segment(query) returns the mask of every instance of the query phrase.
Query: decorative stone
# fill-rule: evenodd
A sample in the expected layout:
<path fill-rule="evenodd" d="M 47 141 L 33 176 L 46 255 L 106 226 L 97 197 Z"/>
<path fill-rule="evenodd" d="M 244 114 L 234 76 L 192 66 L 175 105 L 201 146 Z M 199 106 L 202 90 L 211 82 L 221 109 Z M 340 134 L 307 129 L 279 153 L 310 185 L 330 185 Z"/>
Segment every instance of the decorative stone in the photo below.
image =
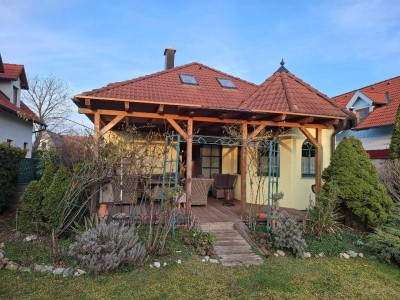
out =
<path fill-rule="evenodd" d="M 28 235 L 27 238 L 26 236 L 24 240 L 27 242 L 28 242 L 32 241 L 37 240 L 38 237 L 37 236 L 33 234 L 34 235 Z"/>
<path fill-rule="evenodd" d="M 153 264 L 148 265 L 151 267 L 149 268 L 153 268 Z"/>
<path fill-rule="evenodd" d="M 8 261 L 5 259 L 0 259 L 0 270 L 5 269 Z"/>
<path fill-rule="evenodd" d="M 303 254 L 303 258 L 311 258 L 311 253 L 309 252 L 304 252 Z"/>
<path fill-rule="evenodd" d="M 63 273 L 63 277 L 72 276 L 74 272 L 74 269 L 72 268 L 66 268 Z"/>
<path fill-rule="evenodd" d="M 60 275 L 64 273 L 65 269 L 66 268 L 56 268 L 53 270 L 53 274 L 56 275 Z"/>
<path fill-rule="evenodd" d="M 201 261 L 204 263 L 207 261 L 203 258 Z"/>
<path fill-rule="evenodd" d="M 207 262 L 211 259 L 210 258 L 209 256 L 204 256 L 205 261 Z"/>
<path fill-rule="evenodd" d="M 340 257 L 343 258 L 348 259 L 351 257 L 346 253 L 340 253 Z"/>
<path fill-rule="evenodd" d="M 20 266 L 18 270 L 22 272 L 31 272 L 31 269 L 28 267 L 24 267 Z"/>
<path fill-rule="evenodd" d="M 0 249 L 4 249 L 5 248 L 5 244 L 6 243 L 2 242 L 0 244 Z"/>
<path fill-rule="evenodd" d="M 358 253 L 354 251 L 350 250 L 346 253 L 351 257 L 354 258 L 358 256 Z"/>
<path fill-rule="evenodd" d="M 322 252 L 317 255 L 320 257 L 325 257 L 325 254 Z"/>
<path fill-rule="evenodd" d="M 218 263 L 220 262 L 216 259 L 210 259 L 209 262 L 212 263 Z"/>
<path fill-rule="evenodd" d="M 154 262 L 154 266 L 157 268 L 160 268 L 161 266 L 160 262 Z"/>
<path fill-rule="evenodd" d="M 181 264 L 183 262 L 180 260 L 181 259 L 177 260 L 177 264 Z"/>
<path fill-rule="evenodd" d="M 34 270 L 38 272 L 41 272 L 45 267 L 46 266 L 42 265 L 35 264 L 34 266 Z"/>
<path fill-rule="evenodd" d="M 164 261 L 163 266 L 166 267 L 167 265 L 166 261 L 165 263 Z"/>
<path fill-rule="evenodd" d="M 279 256 L 284 257 L 285 256 L 285 252 L 281 250 L 277 250 L 277 252 L 276 252 Z"/>
<path fill-rule="evenodd" d="M 358 253 L 358 255 L 360 258 L 364 258 L 364 254 L 362 253 Z"/>
<path fill-rule="evenodd" d="M 274 256 L 279 257 L 278 253 L 274 253 Z"/>
<path fill-rule="evenodd" d="M 0 259 L 6 258 L 5 257 L 5 253 L 4 252 L 0 250 Z"/>
<path fill-rule="evenodd" d="M 8 261 L 6 266 L 5 269 L 8 270 L 14 270 L 12 271 L 18 270 L 20 266 L 16 263 L 12 261 Z"/>
<path fill-rule="evenodd" d="M 49 272 L 49 273 L 53 272 L 54 268 L 53 266 L 50 265 L 44 266 L 44 268 L 40 271 L 44 273 Z"/>
<path fill-rule="evenodd" d="M 77 272 L 81 275 L 86 274 L 86 271 L 82 269 L 77 269 L 76 272 Z"/>

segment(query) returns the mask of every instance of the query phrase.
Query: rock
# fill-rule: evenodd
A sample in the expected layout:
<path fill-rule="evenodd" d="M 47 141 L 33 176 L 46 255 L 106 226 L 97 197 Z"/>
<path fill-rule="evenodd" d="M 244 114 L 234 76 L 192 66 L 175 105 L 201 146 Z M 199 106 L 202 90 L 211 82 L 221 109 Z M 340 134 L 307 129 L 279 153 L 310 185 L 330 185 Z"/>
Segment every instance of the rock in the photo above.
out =
<path fill-rule="evenodd" d="M 0 270 L 5 269 L 8 261 L 5 259 L 0 259 Z"/>
<path fill-rule="evenodd" d="M 38 237 L 37 236 L 33 234 L 34 235 L 28 235 L 27 238 L 26 236 L 24 240 L 27 242 L 28 242 L 32 241 L 37 240 Z"/>
<path fill-rule="evenodd" d="M 274 256 L 279 257 L 278 253 L 274 253 Z"/>
<path fill-rule="evenodd" d="M 204 256 L 205 261 L 207 262 L 211 259 L 210 258 L 209 256 Z"/>
<path fill-rule="evenodd" d="M 60 275 L 64 273 L 65 269 L 66 268 L 56 268 L 53 270 L 53 274 L 56 275 Z"/>
<path fill-rule="evenodd" d="M 311 253 L 309 252 L 304 252 L 303 254 L 303 258 L 311 258 Z"/>
<path fill-rule="evenodd" d="M 5 253 L 4 252 L 0 250 L 0 259 L 6 258 L 5 257 Z"/>
<path fill-rule="evenodd" d="M 161 266 L 160 262 L 154 262 L 154 266 L 157 268 L 160 268 Z"/>
<path fill-rule="evenodd" d="M 212 263 L 218 263 L 220 262 L 216 259 L 210 259 L 209 262 Z"/>
<path fill-rule="evenodd" d="M 50 273 L 53 272 L 54 268 L 53 266 L 49 265 L 45 266 L 44 266 L 42 270 L 41 271 L 41 272 L 46 273 L 46 272 Z"/>
<path fill-rule="evenodd" d="M 177 260 L 177 264 L 181 264 L 183 262 L 180 260 L 181 259 Z"/>
<path fill-rule="evenodd" d="M 358 255 L 360 258 L 364 258 L 364 254 L 362 253 L 358 253 Z"/>
<path fill-rule="evenodd" d="M 358 256 L 358 253 L 354 251 L 350 250 L 346 253 L 351 257 L 354 258 Z"/>
<path fill-rule="evenodd" d="M 340 253 L 340 257 L 343 258 L 348 259 L 351 257 L 346 253 Z"/>
<path fill-rule="evenodd" d="M 167 265 L 166 261 L 165 263 L 164 261 L 163 266 L 166 267 Z"/>
<path fill-rule="evenodd" d="M 150 264 L 150 268 L 153 268 L 153 264 Z"/>
<path fill-rule="evenodd" d="M 38 272 L 41 272 L 45 267 L 46 266 L 42 265 L 35 264 L 34 266 L 34 270 Z"/>
<path fill-rule="evenodd" d="M 6 243 L 2 242 L 0 244 L 0 249 L 4 249 L 5 248 L 5 244 Z"/>
<path fill-rule="evenodd" d="M 202 261 L 203 263 L 207 261 L 203 258 L 201 261 Z"/>
<path fill-rule="evenodd" d="M 87 272 L 81 269 L 77 269 L 74 273 L 74 276 L 80 276 L 86 273 Z"/>
<path fill-rule="evenodd" d="M 65 269 L 63 273 L 63 277 L 65 277 L 72 276 L 74 272 L 74 269 L 72 268 L 65 268 Z"/>
<path fill-rule="evenodd" d="M 325 254 L 322 252 L 317 255 L 320 257 L 325 257 Z"/>
<path fill-rule="evenodd" d="M 19 269 L 20 266 L 16 263 L 12 261 L 8 261 L 6 266 L 5 269 L 8 270 L 14 270 L 14 271 Z"/>
<path fill-rule="evenodd" d="M 31 272 L 31 269 L 28 267 L 24 267 L 20 266 L 18 270 L 22 272 Z"/>
<path fill-rule="evenodd" d="M 285 256 L 285 252 L 281 250 L 277 250 L 276 252 L 279 256 L 284 257 Z"/>

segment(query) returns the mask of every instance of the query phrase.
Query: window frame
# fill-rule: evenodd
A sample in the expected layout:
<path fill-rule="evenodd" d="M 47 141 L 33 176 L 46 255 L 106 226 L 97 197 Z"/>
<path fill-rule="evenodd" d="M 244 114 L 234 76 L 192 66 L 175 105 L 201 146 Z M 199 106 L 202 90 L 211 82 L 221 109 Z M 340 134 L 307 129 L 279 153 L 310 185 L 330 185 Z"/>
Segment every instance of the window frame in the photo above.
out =
<path fill-rule="evenodd" d="M 227 78 L 218 77 L 216 78 L 218 82 L 222 88 L 233 89 L 237 89 L 237 87 L 233 81 L 231 79 Z M 223 81 L 228 81 L 234 86 L 228 86 L 223 84 Z"/>
<path fill-rule="evenodd" d="M 205 169 L 209 169 L 210 171 L 210 175 L 211 176 L 206 178 L 212 178 L 212 174 L 211 170 L 217 169 L 213 167 L 212 166 L 212 158 L 217 157 L 219 158 L 218 174 L 221 174 L 222 168 L 222 146 L 220 145 L 201 145 L 200 150 L 200 167 L 201 175 L 204 176 L 205 176 L 203 173 L 203 168 Z M 209 157 L 210 159 L 210 161 L 209 166 L 203 166 L 203 157 Z M 210 148 L 210 155 L 204 155 L 203 153 L 203 149 L 205 148 Z M 218 150 L 218 155 L 214 155 L 213 156 L 212 151 L 215 148 L 219 149 Z"/>
<path fill-rule="evenodd" d="M 18 87 L 14 86 L 13 87 L 13 94 L 12 103 L 16 105 L 18 104 L 18 94 L 19 90 Z"/>
<path fill-rule="evenodd" d="M 315 177 L 315 173 L 316 155 L 316 149 L 314 145 L 312 144 L 310 140 L 307 139 L 306 138 L 302 144 L 301 151 L 301 177 L 304 178 L 311 177 Z M 314 173 L 311 172 L 311 158 L 314 158 Z M 304 164 L 304 159 L 302 158 L 307 158 L 307 171 L 309 172 L 303 172 L 305 169 Z M 303 156 L 303 151 L 307 151 L 308 155 L 307 156 Z M 307 149 L 304 149 L 305 146 L 307 146 Z"/>
<path fill-rule="evenodd" d="M 188 74 L 179 74 L 179 77 L 182 84 L 197 86 L 199 85 L 197 79 L 194 75 Z M 184 79 L 184 76 L 193 77 L 193 78 L 195 82 L 195 83 L 190 82 L 186 82 Z"/>

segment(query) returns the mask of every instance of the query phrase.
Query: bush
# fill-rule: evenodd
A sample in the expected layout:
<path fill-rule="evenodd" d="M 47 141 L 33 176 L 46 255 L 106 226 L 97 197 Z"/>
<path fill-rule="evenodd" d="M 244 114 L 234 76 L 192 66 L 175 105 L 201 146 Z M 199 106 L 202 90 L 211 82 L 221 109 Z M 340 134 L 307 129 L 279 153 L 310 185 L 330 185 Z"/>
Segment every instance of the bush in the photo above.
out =
<path fill-rule="evenodd" d="M 1 189 L 0 198 L 0 212 L 9 207 L 15 198 L 17 182 L 18 178 L 19 170 L 19 164 L 24 158 L 27 152 L 16 147 L 12 146 L 7 143 L 0 143 L 0 185 Z"/>
<path fill-rule="evenodd" d="M 381 180 L 388 192 L 394 203 L 395 202 L 400 202 L 400 159 L 395 159 L 393 160 L 389 160 L 385 162 L 379 170 Z"/>
<path fill-rule="evenodd" d="M 322 176 L 325 182 L 322 188 L 321 196 L 327 196 L 331 193 L 330 189 L 334 186 L 338 186 L 338 196 L 340 208 L 342 209 L 349 220 L 355 220 L 364 225 L 374 227 L 386 222 L 393 203 L 379 179 L 378 173 L 359 140 L 353 137 L 345 137 L 340 143 L 331 158 L 331 162 L 328 168 L 325 169 Z"/>
<path fill-rule="evenodd" d="M 55 175 L 50 186 L 47 186 L 44 195 L 42 212 L 44 217 L 46 221 L 52 228 L 56 228 L 60 225 L 61 219 L 63 215 L 63 210 L 65 206 L 65 197 L 69 190 L 71 186 L 71 180 L 66 168 L 61 165 Z"/>
<path fill-rule="evenodd" d="M 189 231 L 187 235 L 184 239 L 184 243 L 188 245 L 190 245 L 194 247 L 195 251 L 198 255 L 204 256 L 209 255 L 207 256 L 212 256 L 216 255 L 214 250 L 213 245 L 216 241 L 216 237 L 213 233 L 209 232 L 205 232 Z"/>
<path fill-rule="evenodd" d="M 81 264 L 81 267 L 95 274 L 112 271 L 122 265 L 139 266 L 144 260 L 146 253 L 145 247 L 140 241 L 138 235 L 133 227 L 122 226 L 114 222 L 108 224 L 103 221 L 95 228 L 89 230 L 78 236 L 76 242 L 69 247 L 69 254 L 77 257 Z"/>
<path fill-rule="evenodd" d="M 289 215 L 286 211 L 278 211 L 273 213 L 272 218 L 277 221 L 277 225 L 272 231 L 274 238 L 274 245 L 279 248 L 287 248 L 292 250 L 294 254 L 298 257 L 302 257 L 304 250 L 308 247 L 305 241 L 302 237 L 303 232 L 301 228 L 297 223 L 295 219 Z"/>
<path fill-rule="evenodd" d="M 388 261 L 393 261 L 400 264 L 400 203 L 396 203 L 391 215 L 389 219 L 387 224 L 377 229 L 376 229 L 375 233 L 371 234 L 369 240 L 369 245 L 374 252 L 376 252 L 379 257 L 384 259 Z"/>
<path fill-rule="evenodd" d="M 392 160 L 395 159 L 400 159 L 400 106 L 397 111 L 396 121 L 392 131 L 392 134 L 390 146 L 390 157 Z"/>

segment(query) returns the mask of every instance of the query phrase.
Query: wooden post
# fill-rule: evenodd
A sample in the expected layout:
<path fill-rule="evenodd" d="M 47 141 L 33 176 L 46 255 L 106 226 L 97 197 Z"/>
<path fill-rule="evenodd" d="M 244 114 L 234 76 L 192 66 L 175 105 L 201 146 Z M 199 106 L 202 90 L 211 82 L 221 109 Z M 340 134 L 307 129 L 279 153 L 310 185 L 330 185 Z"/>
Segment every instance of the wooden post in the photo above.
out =
<path fill-rule="evenodd" d="M 322 129 L 316 129 L 316 138 L 317 142 L 315 158 L 316 159 L 315 172 L 316 196 L 317 195 L 318 195 L 321 189 L 322 180 L 321 179 L 322 174 L 323 158 L 322 136 Z"/>
<path fill-rule="evenodd" d="M 248 130 L 247 123 L 243 121 L 242 126 L 242 137 L 241 158 L 241 209 L 241 219 L 243 220 L 245 216 L 244 215 L 246 211 L 246 179 L 247 175 L 246 168 L 246 160 L 247 144 Z"/>
<path fill-rule="evenodd" d="M 192 144 L 193 124 L 193 120 L 189 118 L 188 123 L 187 134 L 186 163 L 186 212 L 190 211 L 191 209 L 191 202 L 192 180 Z"/>
<path fill-rule="evenodd" d="M 99 153 L 100 133 L 100 113 L 96 112 L 94 115 L 94 143 L 93 152 L 94 160 L 97 161 L 99 157 Z M 92 187 L 91 191 L 92 197 L 91 196 L 90 209 L 90 215 L 93 216 L 97 212 L 98 192 L 97 194 L 98 187 L 97 183 Z M 94 175 L 97 176 L 97 174 Z"/>

